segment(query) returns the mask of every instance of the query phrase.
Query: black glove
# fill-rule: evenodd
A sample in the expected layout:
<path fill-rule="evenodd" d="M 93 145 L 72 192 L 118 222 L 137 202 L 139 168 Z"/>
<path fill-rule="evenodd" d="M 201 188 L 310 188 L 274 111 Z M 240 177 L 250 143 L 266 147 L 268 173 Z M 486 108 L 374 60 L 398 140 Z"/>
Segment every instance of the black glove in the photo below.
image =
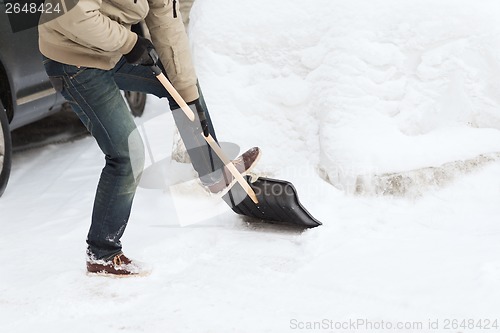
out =
<path fill-rule="evenodd" d="M 194 100 L 194 101 L 187 103 L 191 108 L 192 109 L 193 109 L 193 105 L 196 110 L 200 121 L 201 127 L 201 129 L 205 137 L 208 137 L 209 133 L 208 123 L 203 109 L 199 99 Z"/>
<path fill-rule="evenodd" d="M 133 65 L 151 66 L 155 65 L 155 61 L 151 58 L 150 51 L 154 50 L 154 46 L 151 41 L 143 37 L 138 36 L 137 42 L 129 53 L 125 54 L 124 56 L 127 62 Z"/>

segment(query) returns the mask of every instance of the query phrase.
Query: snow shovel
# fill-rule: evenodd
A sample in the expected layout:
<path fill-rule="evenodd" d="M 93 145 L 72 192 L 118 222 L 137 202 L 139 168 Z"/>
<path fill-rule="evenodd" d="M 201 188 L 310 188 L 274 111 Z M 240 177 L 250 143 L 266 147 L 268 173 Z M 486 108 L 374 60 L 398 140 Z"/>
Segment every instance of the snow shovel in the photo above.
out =
<path fill-rule="evenodd" d="M 218 144 L 210 134 L 206 136 L 200 133 L 213 150 L 228 169 L 233 176 L 241 186 L 254 203 L 258 204 L 258 200 L 253 190 L 249 185 L 230 160 L 226 156 Z M 151 68 L 158 79 L 173 98 L 188 118 L 189 120 L 194 121 L 195 117 L 194 113 L 162 72 L 162 70 L 156 65 L 158 56 L 154 50 L 150 50 L 150 55 L 154 61 L 155 65 L 151 66 Z"/>
<path fill-rule="evenodd" d="M 246 176 L 247 180 L 257 196 L 258 202 L 257 204 L 250 200 L 243 189 L 239 184 L 235 184 L 222 198 L 231 208 L 235 213 L 257 219 L 274 223 L 288 225 L 305 228 L 312 228 L 323 224 L 316 219 L 304 208 L 300 202 L 295 188 L 292 183 L 282 180 L 260 177 L 255 182 L 250 182 L 250 177 Z"/>
<path fill-rule="evenodd" d="M 294 186 L 289 182 L 281 180 L 260 177 L 253 183 L 249 183 L 249 177 L 243 177 L 225 155 L 217 143 L 210 135 L 206 136 L 200 133 L 238 182 L 223 196 L 223 200 L 230 206 L 233 211 L 239 214 L 265 221 L 296 226 L 303 228 L 311 228 L 323 224 L 315 219 L 300 203 Z M 196 119 L 193 112 L 162 72 L 157 64 L 158 56 L 153 49 L 150 54 L 155 64 L 151 68 L 158 79 L 192 122 Z"/>

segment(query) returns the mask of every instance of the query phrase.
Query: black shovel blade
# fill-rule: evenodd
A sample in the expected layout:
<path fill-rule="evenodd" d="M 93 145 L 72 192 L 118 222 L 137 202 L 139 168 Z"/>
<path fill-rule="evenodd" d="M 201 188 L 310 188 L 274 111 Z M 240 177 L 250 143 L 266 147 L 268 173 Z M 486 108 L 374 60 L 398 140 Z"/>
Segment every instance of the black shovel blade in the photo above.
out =
<path fill-rule="evenodd" d="M 251 184 L 247 175 L 246 180 L 255 192 L 259 203 L 256 205 L 246 193 L 239 183 L 236 183 L 228 193 L 223 196 L 223 200 L 238 214 L 247 216 L 265 221 L 307 228 L 312 228 L 323 224 L 316 219 L 303 207 L 298 198 L 296 190 L 292 183 L 286 181 L 261 177 Z"/>

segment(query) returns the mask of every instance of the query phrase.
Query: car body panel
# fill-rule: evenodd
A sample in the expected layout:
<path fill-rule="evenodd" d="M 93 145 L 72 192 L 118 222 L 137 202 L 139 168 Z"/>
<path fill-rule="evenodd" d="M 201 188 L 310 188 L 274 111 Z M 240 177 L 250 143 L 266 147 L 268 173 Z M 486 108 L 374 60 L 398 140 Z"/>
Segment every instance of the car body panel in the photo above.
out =
<path fill-rule="evenodd" d="M 11 101 L 4 101 L 5 106 L 8 110 L 11 131 L 12 130 L 45 117 L 59 110 L 60 105 L 64 102 L 62 96 L 53 89 L 43 67 L 42 58 L 38 48 L 38 32 L 36 27 L 13 33 L 2 1 L 0 5 L 0 63 L 6 74 L 10 91 L 9 97 Z"/>

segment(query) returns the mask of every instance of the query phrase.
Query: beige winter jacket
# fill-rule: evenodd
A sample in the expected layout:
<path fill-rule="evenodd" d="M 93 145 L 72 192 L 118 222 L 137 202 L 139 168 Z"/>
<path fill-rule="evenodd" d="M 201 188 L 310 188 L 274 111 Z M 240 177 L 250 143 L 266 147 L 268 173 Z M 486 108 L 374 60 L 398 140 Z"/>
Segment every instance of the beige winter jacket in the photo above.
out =
<path fill-rule="evenodd" d="M 175 2 L 177 7 L 180 2 L 171 0 L 79 0 L 74 8 L 70 3 L 68 12 L 39 26 L 39 45 L 41 53 L 47 57 L 59 62 L 71 65 L 96 68 L 108 70 L 114 67 L 123 54 L 130 52 L 137 39 L 137 35 L 129 30 L 132 25 L 144 20 L 151 34 L 152 41 L 166 70 L 169 79 L 184 99 L 189 102 L 199 97 L 196 85 L 197 79 L 193 65 L 188 40 L 180 13 L 178 8 L 173 8 Z M 63 2 L 75 0 L 60 0 Z"/>

